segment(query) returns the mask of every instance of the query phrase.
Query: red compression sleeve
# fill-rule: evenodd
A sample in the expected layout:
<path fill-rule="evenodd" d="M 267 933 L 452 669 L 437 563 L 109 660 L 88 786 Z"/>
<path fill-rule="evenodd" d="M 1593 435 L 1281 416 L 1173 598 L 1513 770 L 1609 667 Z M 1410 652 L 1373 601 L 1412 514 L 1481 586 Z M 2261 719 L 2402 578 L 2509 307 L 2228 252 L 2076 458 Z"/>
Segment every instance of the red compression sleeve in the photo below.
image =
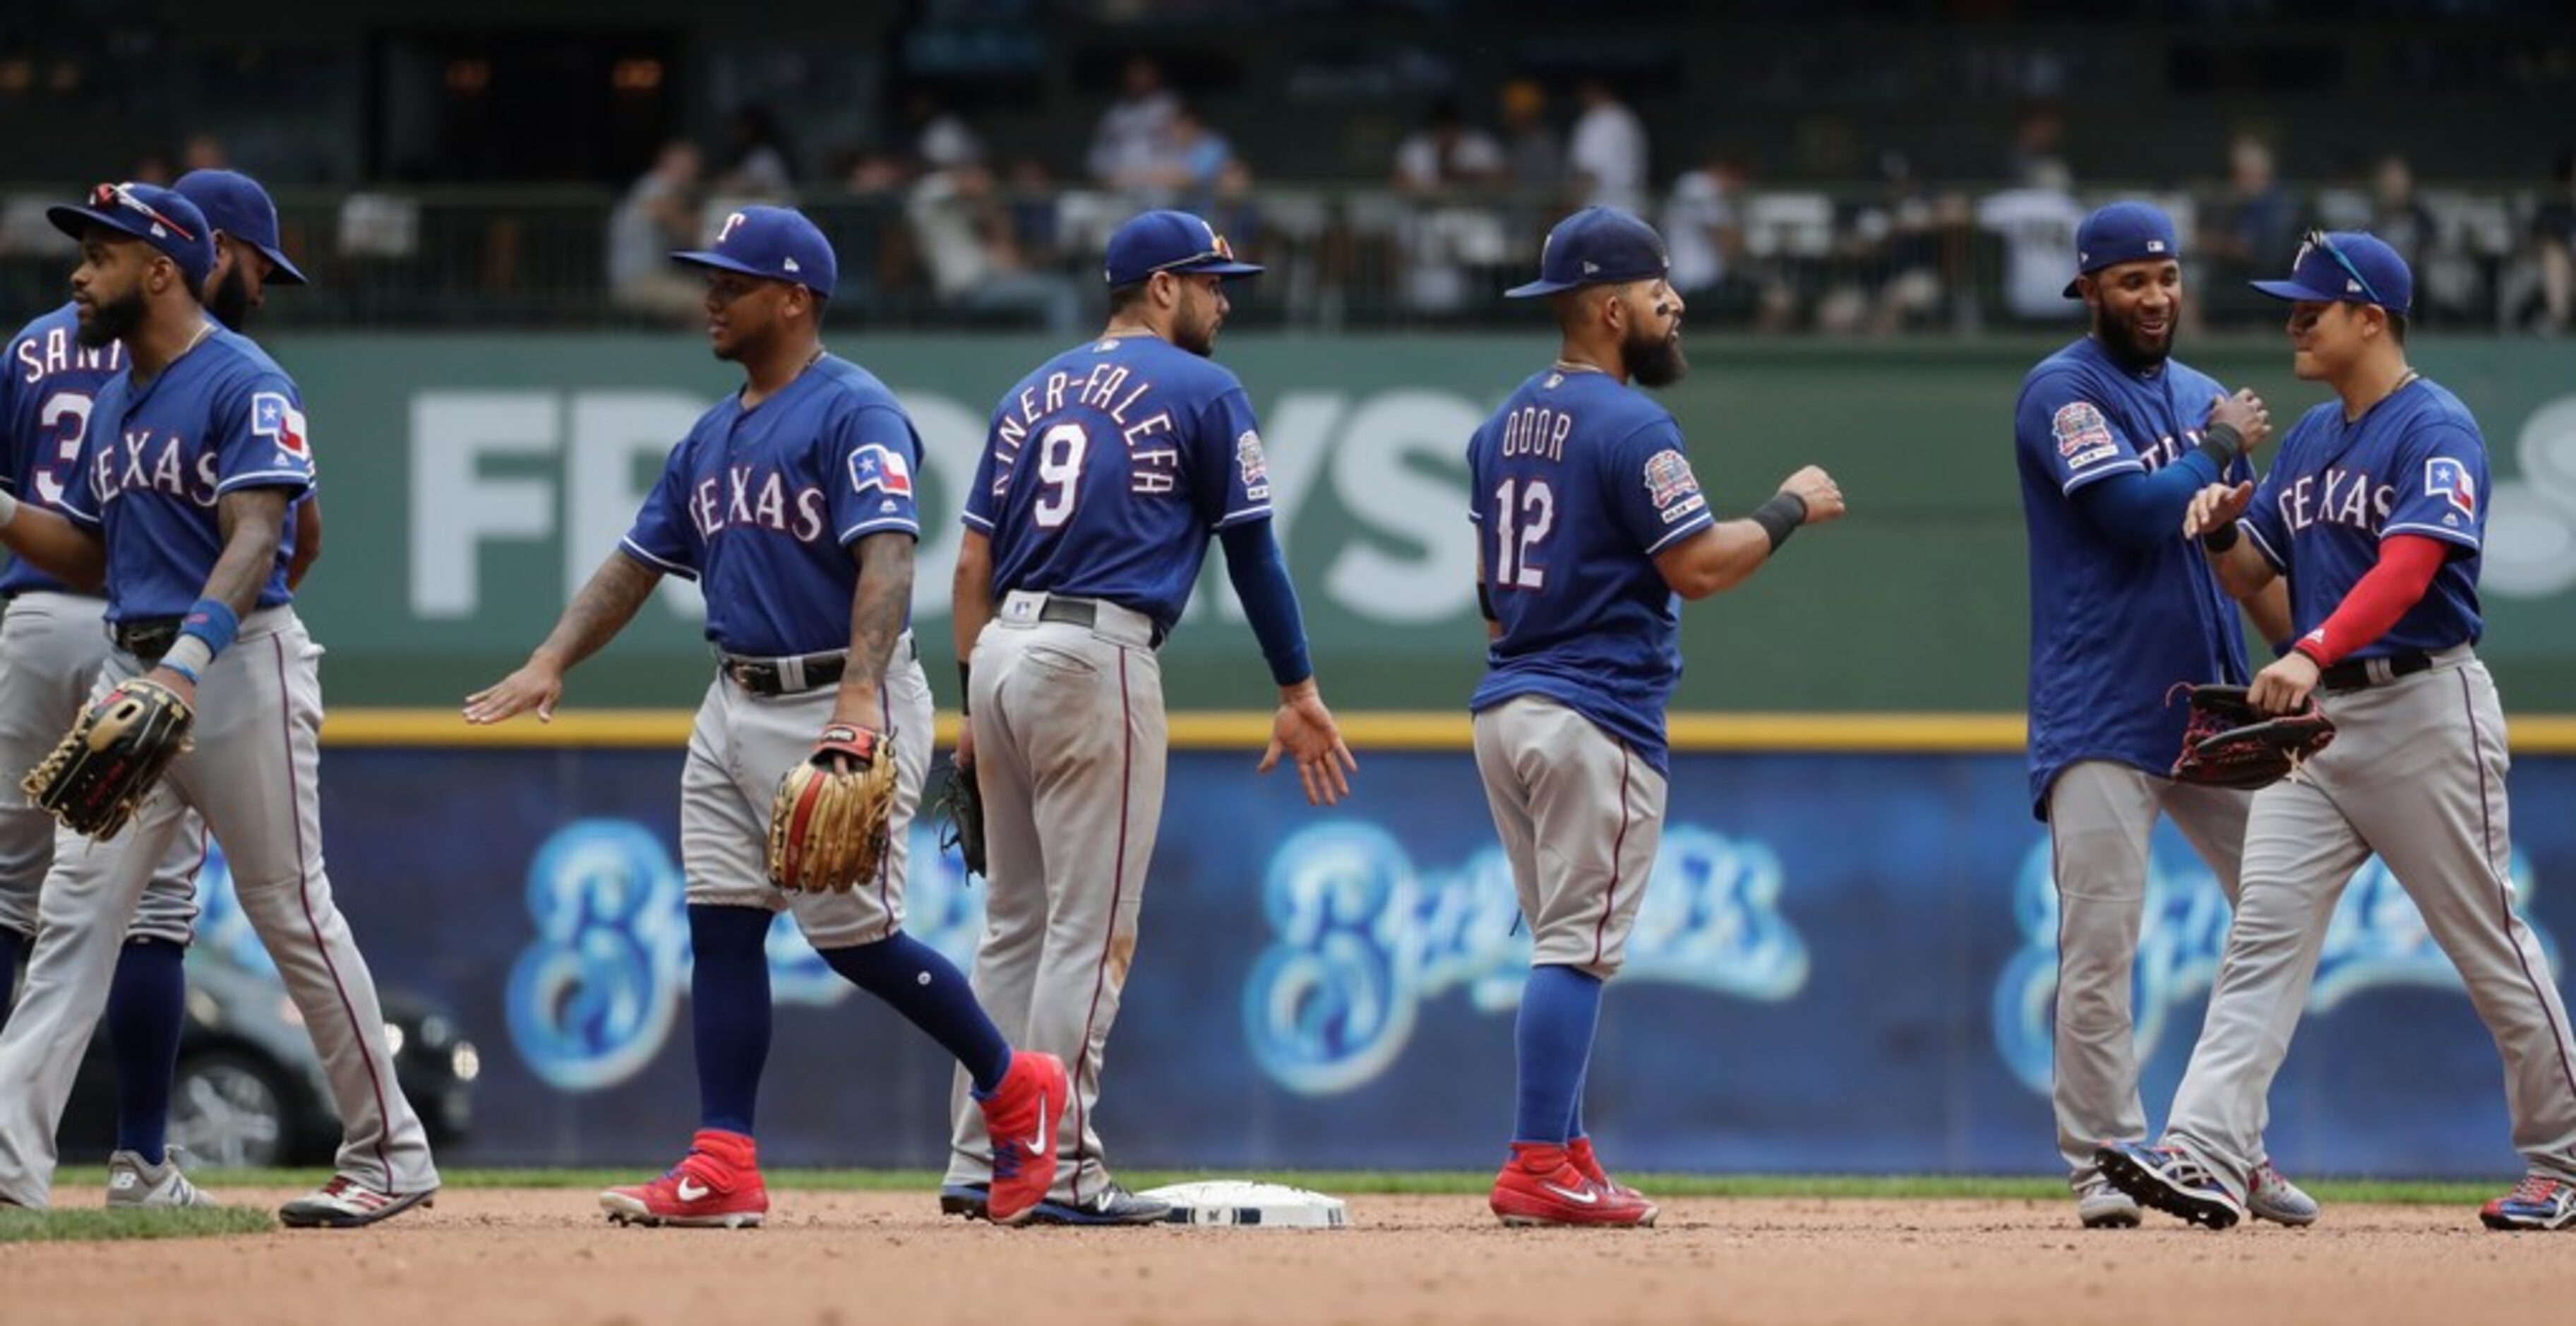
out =
<path fill-rule="evenodd" d="M 2330 666 L 2386 634 L 2424 595 L 2447 556 L 2449 544 L 2426 535 L 2400 534 L 2383 539 L 2377 563 L 2361 577 L 2326 621 L 2298 641 L 2295 648 L 2322 666 Z"/>

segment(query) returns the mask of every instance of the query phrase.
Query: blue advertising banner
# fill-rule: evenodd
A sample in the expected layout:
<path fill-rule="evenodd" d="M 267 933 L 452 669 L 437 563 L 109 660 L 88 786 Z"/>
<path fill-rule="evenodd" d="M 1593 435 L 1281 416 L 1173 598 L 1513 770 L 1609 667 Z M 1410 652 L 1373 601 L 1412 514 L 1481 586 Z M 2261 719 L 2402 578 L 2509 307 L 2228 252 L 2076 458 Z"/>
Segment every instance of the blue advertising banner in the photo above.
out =
<path fill-rule="evenodd" d="M 2013 754 L 1677 754 L 1667 832 L 1626 970 L 1607 999 L 1586 1117 L 1608 1153 L 1630 1170 L 2047 1173 L 2055 1166 L 2046 1086 L 2056 924 L 2043 829 L 2028 817 L 2023 763 Z M 1244 753 L 1179 751 L 1101 1112 L 1113 1164 L 1164 1167 L 1484 1167 L 1499 1158 L 1511 1121 L 1512 1021 L 1529 947 L 1467 753 L 1370 753 L 1361 800 L 1327 812 L 1305 807 L 1291 779 L 1253 779 Z M 484 1164 L 664 1164 L 696 1123 L 682 878 L 676 859 L 676 750 L 333 750 L 327 828 L 337 890 L 382 983 L 444 1001 L 483 1048 L 474 1133 L 450 1158 Z M 2373 861 L 2341 899 L 2304 1025 L 2273 1098 L 2273 1153 L 2299 1174 L 2504 1176 L 2513 1173 L 2496 1051 L 2402 889 Z M 776 1033 L 761 1101 L 761 1149 L 775 1164 L 938 1165 L 950 1066 L 928 1040 L 833 975 L 783 920 L 771 941 Z M 2151 1117 L 2160 1118 L 2191 1047 L 2227 920 L 2209 871 L 2169 829 L 2158 836 L 2135 992 Z M 2576 921 L 2576 864 L 2576 820 L 2539 809 L 2576 803 L 2576 758 L 2526 757 L 2515 771 L 2514 883 L 2554 960 Z M 909 929 L 962 963 L 970 960 L 984 896 L 916 825 Z M 204 942 L 256 952 L 218 873 L 209 883 Z"/>

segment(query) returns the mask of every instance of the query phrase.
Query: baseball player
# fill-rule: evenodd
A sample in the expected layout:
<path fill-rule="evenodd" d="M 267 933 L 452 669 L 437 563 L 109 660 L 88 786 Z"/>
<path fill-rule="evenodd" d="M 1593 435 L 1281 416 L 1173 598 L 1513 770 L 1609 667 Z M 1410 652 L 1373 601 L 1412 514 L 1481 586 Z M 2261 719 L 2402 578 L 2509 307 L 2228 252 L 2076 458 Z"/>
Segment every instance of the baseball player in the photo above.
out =
<path fill-rule="evenodd" d="M 2199 535 L 2226 591 L 2243 599 L 2286 577 L 2298 637 L 2293 649 L 2253 678 L 2249 699 L 2280 713 L 2313 698 L 2337 726 L 2337 737 L 2293 778 L 2256 793 L 2245 842 L 2243 888 L 2201 1032 L 2159 1145 L 2108 1139 L 2095 1154 L 2106 1175 L 2142 1202 L 2216 1229 L 2239 1220 L 2260 1154 L 2262 1103 L 2301 1015 L 2339 893 L 2367 856 L 2377 852 L 2416 904 L 2502 1053 L 2513 1144 L 2528 1162 L 2527 1178 L 2480 1213 L 2494 1230 L 2576 1227 L 2576 1049 L 2542 949 L 2515 909 L 2508 874 L 2507 737 L 2496 691 L 2474 648 L 2482 627 L 2477 589 L 2490 486 L 2479 426 L 2456 396 L 2409 368 L 2404 348 L 2413 277 L 2395 250 L 2366 233 L 2309 233 L 2287 280 L 2253 284 L 2294 305 L 2288 325 L 2297 375 L 2336 392 L 2297 421 L 2262 484 L 2207 485 L 2190 502 L 2184 532 Z"/>
<path fill-rule="evenodd" d="M 53 858 L 53 818 L 26 802 L 15 777 L 43 759 L 84 702 L 109 650 L 102 597 L 72 589 L 22 559 L 0 571 L 0 593 L 11 605 L 0 625 L 0 774 L 0 880 L 0 1023 L 4 1023 L 14 974 L 32 943 L 39 886 Z M 185 1003 L 184 954 L 193 934 L 195 875 L 206 854 L 202 819 L 190 811 L 148 884 L 111 985 L 105 1014 L 117 1067 L 118 1142 L 109 1160 L 108 1203 L 118 1206 L 211 1205 L 167 1156 L 169 1103 Z M 124 361 L 121 342 L 94 349 L 78 345 L 77 306 L 70 303 L 32 322 L 9 344 L 7 376 L 0 384 L 0 444 L 8 449 L 0 489 L 54 508 L 67 485 L 95 396 Z M 278 247 L 274 205 L 256 182 L 231 171 L 197 171 L 172 186 L 199 207 L 216 229 L 216 260 L 207 279 L 208 309 L 229 329 L 242 332 L 268 281 L 300 285 L 304 278 Z M 309 496 L 300 503 L 288 586 L 296 584 L 319 548 L 318 504 Z"/>
<path fill-rule="evenodd" d="M 296 384 L 250 341 L 210 319 L 198 299 L 216 255 L 209 220 L 185 195 L 147 185 L 99 185 L 84 206 L 54 206 L 48 218 L 83 245 L 73 284 L 82 342 L 123 344 L 126 366 L 100 390 L 60 512 L 0 497 L 0 542 L 73 585 L 105 582 L 112 640 L 97 693 L 147 673 L 195 704 L 194 747 L 171 764 L 123 832 L 103 842 L 58 833 L 23 996 L 0 1040 L 0 1080 L 25 1086 L 0 1095 L 0 1200 L 40 1207 L 50 1198 L 56 1126 L 140 897 L 192 808 L 226 845 L 242 907 L 273 958 L 321 1059 L 346 1133 L 332 1180 L 280 1209 L 287 1225 L 362 1226 L 427 1202 L 440 1184 L 422 1128 L 398 1084 L 373 983 L 324 873 L 318 803 L 319 654 L 290 605 L 291 505 L 313 485 L 313 456 Z"/>
<path fill-rule="evenodd" d="M 908 415 L 879 379 L 822 348 L 818 323 L 836 282 L 837 259 L 819 228 L 792 209 L 749 206 L 727 217 L 712 248 L 671 255 L 705 271 L 708 334 L 715 357 L 742 365 L 745 386 L 708 411 L 676 447 L 632 527 L 520 670 L 466 701 L 467 720 L 493 724 L 530 709 L 550 720 L 567 670 L 609 642 L 667 574 L 701 581 L 708 606 L 707 634 L 722 660 L 698 712 L 681 783 L 681 843 L 693 956 L 691 999 L 701 1120 L 687 1156 L 657 1180 L 603 1192 L 600 1205 L 619 1224 L 741 1227 L 761 1225 L 769 1206 L 753 1133 L 757 1092 L 770 1041 L 772 1012 L 765 943 L 775 913 L 786 908 L 822 958 L 848 981 L 888 1003 L 959 1059 L 1003 1163 L 996 1217 L 1024 1219 L 1055 1173 L 1055 1119 L 1066 1101 L 1065 1068 L 1050 1054 L 1016 1053 L 951 963 L 901 930 L 908 825 L 919 803 L 932 745 L 933 701 L 907 626 L 918 525 L 913 482 L 922 446 Z M 771 803 L 781 780 L 831 727 L 891 734 L 899 772 L 887 857 L 874 888 L 790 895 L 770 885 L 765 864 Z"/>
<path fill-rule="evenodd" d="M 1605 1172 L 1588 1140 L 1581 1101 L 1605 981 L 1618 971 L 1659 847 L 1669 773 L 1664 710 L 1679 674 L 1679 599 L 1704 599 L 1751 577 L 1800 525 L 1839 519 L 1845 501 L 1826 471 L 1805 466 L 1747 518 L 1718 522 L 1696 480 L 1675 418 L 1633 386 L 1667 387 L 1687 371 L 1679 335 L 1685 303 L 1669 284 L 1667 248 L 1657 231 L 1624 210 L 1592 206 L 1559 221 L 1542 246 L 1540 278 L 1506 292 L 1509 298 L 1548 298 L 1562 337 L 1558 359 L 1518 386 L 1467 444 L 1481 603 L 1489 626 L 1488 673 L 1471 698 L 1477 763 L 1534 947 L 1516 1028 L 1517 1107 L 1510 1153 L 1491 1190 L 1490 1207 L 1505 1224 L 1651 1226 L 1658 1207 Z"/>
<path fill-rule="evenodd" d="M 2228 393 L 2216 381 L 2171 357 L 2183 290 L 2178 237 L 2167 215 L 2146 203 L 2116 202 L 2085 217 L 2076 234 L 2078 274 L 2064 292 L 2088 304 L 2090 332 L 2039 363 L 2026 377 L 2016 410 L 2015 442 L 2030 549 L 2029 755 L 2034 813 L 2049 825 L 2060 922 L 2052 1091 L 2059 1145 L 2084 1227 L 2136 1227 L 2137 1203 L 2098 1174 L 2092 1152 L 2100 1141 L 2146 1138 L 2131 1006 L 2132 968 L 2141 932 L 2150 835 L 2160 814 L 2171 816 L 2235 901 L 2250 793 L 2177 783 L 2167 777 L 2188 713 L 2166 697 L 2176 682 L 2244 682 L 2248 671 L 2238 612 L 2178 526 L 2184 506 L 2203 484 L 2251 477 L 2247 453 L 2270 435 L 2267 410 L 2251 392 Z M 2251 1169 L 2254 1210 L 2288 1225 L 2313 1223 L 2318 1206 L 2266 1162 Z M 2250 602 L 2270 638 L 2288 638 L 2287 611 L 2277 590 Z"/>
<path fill-rule="evenodd" d="M 1262 269 L 1239 261 L 1207 221 L 1182 211 L 1148 211 L 1122 224 L 1106 245 L 1111 317 L 1100 336 L 1043 362 L 1000 400 L 962 517 L 966 527 L 955 576 L 954 636 L 970 702 L 955 762 L 976 777 L 983 797 L 991 889 L 973 977 L 978 994 L 1005 1028 L 1064 1059 L 1073 1075 L 1069 1145 L 1036 1218 L 1057 1224 L 1126 1225 L 1161 1220 L 1169 1204 L 1128 1193 L 1109 1176 L 1095 1116 L 1108 1038 L 1135 950 L 1145 876 L 1159 826 L 1165 782 L 1166 726 L 1156 651 L 1178 622 L 1214 534 L 1280 693 L 1272 740 L 1258 770 L 1291 753 L 1310 803 L 1346 796 L 1353 762 L 1318 691 L 1293 588 L 1270 530 L 1270 489 L 1253 414 L 1240 382 L 1210 358 L 1229 305 L 1222 283 Z M 955 1129 L 942 1209 L 979 1215 L 993 1162 L 960 1095 L 952 1098 Z"/>

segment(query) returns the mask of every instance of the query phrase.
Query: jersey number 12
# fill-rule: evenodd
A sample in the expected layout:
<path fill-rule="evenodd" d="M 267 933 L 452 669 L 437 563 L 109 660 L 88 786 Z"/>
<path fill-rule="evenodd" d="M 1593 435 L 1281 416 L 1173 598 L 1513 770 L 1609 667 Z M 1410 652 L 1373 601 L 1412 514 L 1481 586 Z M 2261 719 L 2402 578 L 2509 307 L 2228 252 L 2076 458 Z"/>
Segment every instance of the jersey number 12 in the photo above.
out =
<path fill-rule="evenodd" d="M 1495 492 L 1496 587 L 1535 590 L 1544 589 L 1545 568 L 1532 563 L 1531 556 L 1553 528 L 1553 491 L 1544 480 L 1532 478 L 1523 487 L 1520 480 L 1506 478 Z"/>

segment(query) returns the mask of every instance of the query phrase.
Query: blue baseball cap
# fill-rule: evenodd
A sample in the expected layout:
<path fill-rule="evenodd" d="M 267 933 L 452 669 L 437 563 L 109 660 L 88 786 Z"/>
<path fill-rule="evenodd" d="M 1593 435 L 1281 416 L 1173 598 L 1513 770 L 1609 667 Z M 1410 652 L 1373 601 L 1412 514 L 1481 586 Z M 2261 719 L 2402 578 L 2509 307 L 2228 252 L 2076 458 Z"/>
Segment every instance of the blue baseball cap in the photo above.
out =
<path fill-rule="evenodd" d="M 271 196 L 251 177 L 231 170 L 201 169 L 182 176 L 170 187 L 197 205 L 214 229 L 253 246 L 274 265 L 268 282 L 293 285 L 308 284 L 305 274 L 282 252 L 277 211 Z"/>
<path fill-rule="evenodd" d="M 2091 213 L 2079 225 L 2076 236 L 2078 275 L 2087 275 L 2122 263 L 2154 259 L 2180 259 L 2181 251 L 2174 224 L 2162 210 L 2142 202 L 2114 202 Z M 2062 292 L 2065 298 L 2080 298 L 2079 284 L 2071 280 Z"/>
<path fill-rule="evenodd" d="M 1108 240 L 1105 257 L 1106 284 L 1112 288 L 1133 284 L 1162 271 L 1221 276 L 1246 276 L 1262 273 L 1263 266 L 1237 261 L 1229 242 L 1204 218 L 1189 212 L 1168 209 L 1144 212 L 1123 223 Z"/>
<path fill-rule="evenodd" d="M 1587 285 L 1663 277 L 1670 267 L 1665 241 L 1650 225 L 1627 211 L 1597 206 L 1584 208 L 1561 220 L 1549 233 L 1542 247 L 1540 279 L 1506 290 L 1508 299 L 1549 295 Z"/>
<path fill-rule="evenodd" d="M 79 241 L 92 225 L 103 226 L 140 239 L 174 261 L 193 290 L 201 287 L 214 262 L 213 228 L 193 201 L 169 189 L 141 183 L 101 184 L 93 188 L 87 205 L 55 205 L 47 208 L 47 218 L 57 229 Z"/>
<path fill-rule="evenodd" d="M 802 285 L 827 299 L 833 293 L 837 276 L 837 260 L 828 240 L 814 223 L 795 209 L 770 206 L 747 206 L 727 215 L 710 250 L 676 251 L 669 255 L 676 262 Z"/>
<path fill-rule="evenodd" d="M 2412 279 L 2410 268 L 2392 247 L 2368 233 L 2310 231 L 2298 251 L 2289 280 L 2249 282 L 2257 290 L 2284 300 L 2375 304 L 2401 317 L 2411 309 Z"/>

